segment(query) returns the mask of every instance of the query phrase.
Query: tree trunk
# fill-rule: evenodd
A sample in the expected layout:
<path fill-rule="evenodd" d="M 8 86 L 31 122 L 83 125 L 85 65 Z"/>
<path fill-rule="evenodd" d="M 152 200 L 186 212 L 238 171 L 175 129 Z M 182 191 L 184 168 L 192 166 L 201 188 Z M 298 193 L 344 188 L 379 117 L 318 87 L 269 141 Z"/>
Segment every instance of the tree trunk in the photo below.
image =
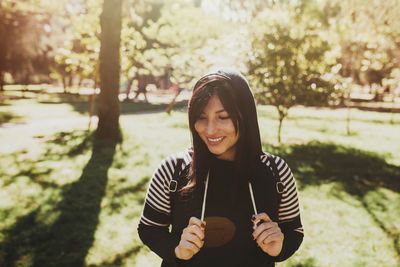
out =
<path fill-rule="evenodd" d="M 392 100 L 391 109 L 391 113 L 390 124 L 395 124 L 395 118 L 394 120 L 395 114 L 395 110 L 396 100 L 396 96 L 394 90 L 391 91 Z"/>
<path fill-rule="evenodd" d="M 281 134 L 283 123 L 283 121 L 288 114 L 288 109 L 286 107 L 280 106 L 276 106 L 276 107 L 278 111 L 278 116 L 279 121 L 278 128 L 278 143 L 281 144 Z"/>
<path fill-rule="evenodd" d="M 81 87 L 83 82 L 83 78 L 80 76 L 79 75 L 78 84 L 78 92 Z"/>
<path fill-rule="evenodd" d="M 132 84 L 134 80 L 134 78 L 128 78 L 127 84 L 126 87 L 126 96 L 124 100 L 124 101 L 128 101 L 129 99 L 129 95 L 131 90 Z"/>
<path fill-rule="evenodd" d="M 278 143 L 281 144 L 281 133 L 283 121 L 284 118 L 280 116 L 279 117 L 278 133 Z"/>
<path fill-rule="evenodd" d="M 167 114 L 170 115 L 173 108 L 174 108 L 176 101 L 176 100 L 181 92 L 182 91 L 178 84 L 174 85 L 173 84 L 174 88 L 173 89 L 175 90 L 175 94 L 172 100 L 169 104 L 166 110 Z"/>
<path fill-rule="evenodd" d="M 119 127 L 120 106 L 118 97 L 119 93 L 120 67 L 119 48 L 120 50 L 121 18 L 122 0 L 104 0 L 103 5 L 103 10 L 100 18 L 101 28 L 100 70 L 100 92 L 98 104 L 98 118 L 99 116 L 98 126 L 96 132 L 96 138 L 103 139 L 112 142 L 122 142 L 122 136 Z"/>
<path fill-rule="evenodd" d="M 92 123 L 92 119 L 95 114 L 95 108 L 96 96 L 97 82 L 95 78 L 94 80 L 93 91 L 91 95 L 88 96 L 88 101 L 89 105 L 88 106 L 89 120 L 88 127 L 88 131 L 90 131 Z"/>
<path fill-rule="evenodd" d="M 351 134 L 350 124 L 351 120 L 351 107 L 349 106 L 347 106 L 347 110 L 346 125 L 346 133 L 349 137 Z"/>
<path fill-rule="evenodd" d="M 69 74 L 67 77 L 67 81 L 66 79 L 67 83 L 65 84 L 67 84 L 67 88 L 71 88 L 72 86 L 72 81 L 73 79 L 72 74 Z"/>
<path fill-rule="evenodd" d="M 346 135 L 350 136 L 351 134 L 351 111 L 350 98 L 350 94 L 349 92 L 346 96 L 345 105 L 347 109 L 346 120 Z"/>
<path fill-rule="evenodd" d="M 62 78 L 63 89 L 63 93 L 67 93 L 67 84 L 66 77 L 64 74 Z"/>

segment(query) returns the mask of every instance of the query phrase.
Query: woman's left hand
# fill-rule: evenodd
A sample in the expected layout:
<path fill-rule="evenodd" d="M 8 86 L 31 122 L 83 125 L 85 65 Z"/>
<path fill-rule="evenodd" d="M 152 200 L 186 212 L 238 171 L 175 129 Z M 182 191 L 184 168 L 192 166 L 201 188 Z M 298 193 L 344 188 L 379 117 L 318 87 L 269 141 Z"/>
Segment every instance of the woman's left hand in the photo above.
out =
<path fill-rule="evenodd" d="M 272 221 L 266 213 L 261 213 L 253 216 L 252 220 L 254 224 L 253 229 L 254 229 L 253 234 L 253 238 L 257 243 L 260 248 L 265 252 L 271 256 L 277 256 L 281 252 L 283 244 L 284 236 L 280 228 L 277 223 Z"/>

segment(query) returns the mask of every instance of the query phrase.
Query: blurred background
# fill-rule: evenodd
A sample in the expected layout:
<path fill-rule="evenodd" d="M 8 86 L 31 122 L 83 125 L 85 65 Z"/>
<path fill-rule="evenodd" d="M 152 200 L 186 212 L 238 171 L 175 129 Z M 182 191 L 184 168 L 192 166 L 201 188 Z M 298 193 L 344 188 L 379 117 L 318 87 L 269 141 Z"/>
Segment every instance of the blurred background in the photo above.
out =
<path fill-rule="evenodd" d="M 226 66 L 238 69 L 248 78 L 256 100 L 264 150 L 283 157 L 289 164 L 297 180 L 305 238 L 300 250 L 291 258 L 277 266 L 400 266 L 400 0 L 354 0 L 103 0 L 0 0 L 0 266 L 69 266 L 160 266 L 161 260 L 140 242 L 136 230 L 150 177 L 162 159 L 191 145 L 187 119 L 187 104 L 195 80 L 212 68 Z"/>

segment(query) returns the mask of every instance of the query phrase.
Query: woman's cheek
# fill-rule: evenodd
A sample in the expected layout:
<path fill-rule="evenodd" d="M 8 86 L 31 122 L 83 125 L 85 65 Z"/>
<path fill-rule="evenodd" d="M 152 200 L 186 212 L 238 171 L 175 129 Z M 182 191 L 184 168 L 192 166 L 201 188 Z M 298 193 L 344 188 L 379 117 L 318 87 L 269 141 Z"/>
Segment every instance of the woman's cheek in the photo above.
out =
<path fill-rule="evenodd" d="M 201 125 L 199 124 L 201 124 L 198 120 L 194 125 L 195 129 L 198 134 L 200 134 L 201 130 Z"/>

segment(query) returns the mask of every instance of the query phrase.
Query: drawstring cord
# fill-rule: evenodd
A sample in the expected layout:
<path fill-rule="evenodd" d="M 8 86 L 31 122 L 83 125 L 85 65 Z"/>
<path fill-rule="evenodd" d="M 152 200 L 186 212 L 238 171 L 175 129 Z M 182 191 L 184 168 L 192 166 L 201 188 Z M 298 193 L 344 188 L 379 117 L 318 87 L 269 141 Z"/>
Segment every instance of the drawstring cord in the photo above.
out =
<path fill-rule="evenodd" d="M 208 170 L 207 177 L 205 183 L 205 189 L 203 201 L 202 207 L 201 220 L 202 221 L 204 220 L 205 208 L 206 201 L 208 188 L 209 172 Z"/>
<path fill-rule="evenodd" d="M 249 184 L 249 189 L 252 202 L 254 211 L 255 216 L 256 215 L 258 214 L 255 202 L 253 191 L 251 183 L 249 181 L 248 186 Z"/>
<path fill-rule="evenodd" d="M 203 200 L 201 216 L 201 221 L 205 220 L 204 219 L 205 209 L 207 195 L 208 189 L 209 175 L 209 171 L 208 171 L 205 183 L 204 197 Z M 249 187 L 250 195 L 254 211 L 254 214 L 258 214 L 255 202 L 254 195 L 251 183 L 250 182 L 248 183 Z"/>

